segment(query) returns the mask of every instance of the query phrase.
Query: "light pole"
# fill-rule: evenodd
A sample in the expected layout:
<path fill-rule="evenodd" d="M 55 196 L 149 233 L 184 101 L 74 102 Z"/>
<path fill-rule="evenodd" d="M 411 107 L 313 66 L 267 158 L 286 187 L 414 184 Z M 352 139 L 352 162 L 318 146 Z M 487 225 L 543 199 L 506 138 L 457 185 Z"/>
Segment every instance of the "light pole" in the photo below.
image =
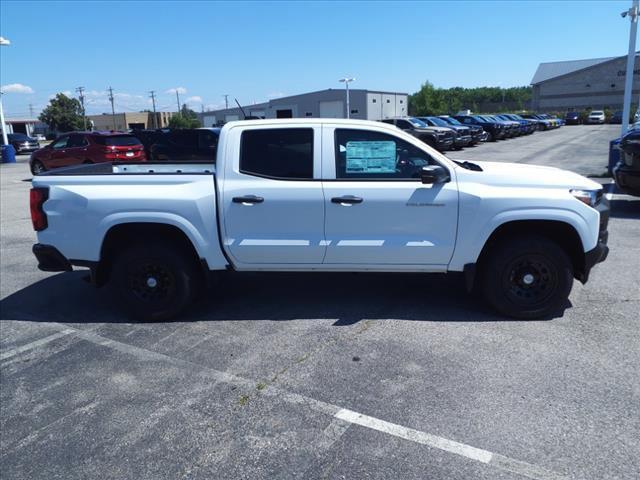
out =
<path fill-rule="evenodd" d="M 4 146 L 9 144 L 7 135 L 3 109 L 2 102 L 2 92 L 0 92 L 0 127 L 2 130 L 2 138 Z M 3 37 L 0 37 L 0 46 L 8 46 L 12 43 Z"/>
<path fill-rule="evenodd" d="M 346 93 L 346 110 L 347 114 L 346 118 L 349 119 L 350 117 L 350 104 L 349 87 L 349 83 L 356 80 L 355 79 L 355 78 L 346 77 L 339 80 L 339 82 L 341 82 L 345 83 Z"/>
<path fill-rule="evenodd" d="M 627 11 L 620 13 L 623 18 L 628 16 L 631 23 L 630 28 L 629 47 L 626 67 L 625 86 L 623 105 L 623 116 L 622 121 L 621 134 L 624 135 L 628 130 L 632 92 L 635 57 L 635 49 L 636 39 L 639 8 L 639 0 L 633 0 L 631 8 Z"/>

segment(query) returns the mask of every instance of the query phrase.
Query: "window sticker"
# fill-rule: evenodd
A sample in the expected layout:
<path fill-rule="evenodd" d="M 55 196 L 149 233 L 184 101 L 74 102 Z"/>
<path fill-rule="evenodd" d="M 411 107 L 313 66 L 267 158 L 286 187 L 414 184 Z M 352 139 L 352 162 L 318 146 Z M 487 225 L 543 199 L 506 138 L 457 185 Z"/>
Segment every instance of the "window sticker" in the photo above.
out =
<path fill-rule="evenodd" d="M 394 141 L 349 141 L 346 145 L 346 173 L 396 173 L 396 145 Z"/>

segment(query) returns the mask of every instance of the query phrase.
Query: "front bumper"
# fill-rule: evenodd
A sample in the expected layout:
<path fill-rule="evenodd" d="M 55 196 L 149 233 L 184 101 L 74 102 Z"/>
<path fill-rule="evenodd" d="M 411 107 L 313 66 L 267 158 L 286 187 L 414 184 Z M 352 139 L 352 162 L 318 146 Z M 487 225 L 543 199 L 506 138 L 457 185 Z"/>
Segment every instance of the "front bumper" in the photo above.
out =
<path fill-rule="evenodd" d="M 61 252 L 51 245 L 40 244 L 34 244 L 32 250 L 38 262 L 38 268 L 43 271 L 50 272 L 71 271 L 72 267 L 69 261 Z"/>
<path fill-rule="evenodd" d="M 438 139 L 437 142 L 437 149 L 440 150 L 445 150 L 449 149 L 453 146 L 454 142 L 453 138 L 446 137 L 448 138 Z"/>
<path fill-rule="evenodd" d="M 455 146 L 460 146 L 464 147 L 469 145 L 472 141 L 472 137 L 469 135 L 463 135 L 465 136 L 460 136 L 456 137 L 455 142 Z"/>
<path fill-rule="evenodd" d="M 621 162 L 618 162 L 613 170 L 615 181 L 619 189 L 625 193 L 636 196 L 640 196 L 640 171 Z"/>
<path fill-rule="evenodd" d="M 597 264 L 605 261 L 609 253 L 608 240 L 608 224 L 610 212 L 609 201 L 603 197 L 599 204 L 595 208 L 600 212 L 600 218 L 598 242 L 595 248 L 585 253 L 583 270 L 576 277 L 583 283 L 587 283 L 591 269 Z"/>

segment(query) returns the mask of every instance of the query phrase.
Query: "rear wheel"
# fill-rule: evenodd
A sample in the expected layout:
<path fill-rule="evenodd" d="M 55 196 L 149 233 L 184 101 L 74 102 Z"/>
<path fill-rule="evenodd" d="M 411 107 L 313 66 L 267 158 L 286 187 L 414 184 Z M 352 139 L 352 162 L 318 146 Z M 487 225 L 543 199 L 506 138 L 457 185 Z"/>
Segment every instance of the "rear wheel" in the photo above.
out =
<path fill-rule="evenodd" d="M 496 139 L 493 133 L 489 131 L 487 133 L 487 141 L 490 142 L 496 141 Z"/>
<path fill-rule="evenodd" d="M 46 169 L 40 160 L 35 160 L 31 165 L 31 172 L 34 176 L 35 175 L 42 173 L 46 171 Z"/>
<path fill-rule="evenodd" d="M 196 262 L 183 247 L 171 243 L 163 244 L 158 243 L 150 245 L 134 245 L 119 253 L 115 259 L 110 277 L 110 287 L 118 302 L 122 304 L 132 318 L 148 321 L 158 321 L 170 319 L 185 310 L 194 300 L 198 279 Z"/>
<path fill-rule="evenodd" d="M 499 312 L 510 317 L 525 319 L 543 318 L 562 309 L 566 303 L 573 284 L 573 271 L 571 261 L 565 252 L 558 244 L 544 237 L 528 236 L 502 242 L 494 246 L 483 261 L 481 279 L 482 283 L 481 288 L 484 298 Z"/>

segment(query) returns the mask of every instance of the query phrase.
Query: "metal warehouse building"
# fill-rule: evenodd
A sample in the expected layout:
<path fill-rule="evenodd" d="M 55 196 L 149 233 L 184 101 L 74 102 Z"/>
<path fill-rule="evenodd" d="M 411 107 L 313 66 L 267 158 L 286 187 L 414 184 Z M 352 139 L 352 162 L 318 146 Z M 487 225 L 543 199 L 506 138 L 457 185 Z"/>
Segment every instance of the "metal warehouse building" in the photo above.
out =
<path fill-rule="evenodd" d="M 540 111 L 552 111 L 574 109 L 579 110 L 587 108 L 598 109 L 609 108 L 613 110 L 618 110 L 622 109 L 626 71 L 626 62 L 627 56 L 556 62 L 541 63 L 535 73 L 531 82 L 533 88 L 532 103 L 533 110 Z M 637 53 L 636 55 L 633 76 L 633 87 L 632 102 L 636 104 L 640 91 L 640 68 Z"/>
<path fill-rule="evenodd" d="M 274 99 L 264 103 L 243 106 L 246 115 L 265 118 L 346 118 L 346 94 L 344 89 L 328 89 L 319 91 Z M 375 91 L 358 89 L 350 89 L 350 117 L 356 119 L 378 120 L 395 116 L 403 116 L 408 114 L 408 94 L 404 93 Z M 242 119 L 244 114 L 238 107 L 214 111 L 199 113 L 203 126 L 208 127 L 223 124 L 230 121 Z"/>

